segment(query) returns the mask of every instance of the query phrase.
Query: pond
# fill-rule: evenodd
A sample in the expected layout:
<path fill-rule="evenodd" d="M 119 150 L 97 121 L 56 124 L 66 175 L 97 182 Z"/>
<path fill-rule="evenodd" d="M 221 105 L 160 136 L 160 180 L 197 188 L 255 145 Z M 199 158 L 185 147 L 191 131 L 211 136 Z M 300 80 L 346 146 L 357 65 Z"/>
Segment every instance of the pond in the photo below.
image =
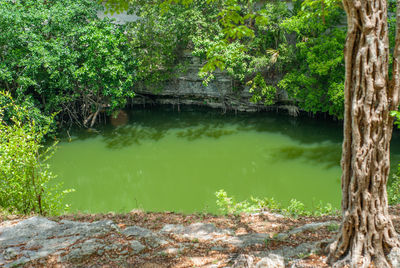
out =
<path fill-rule="evenodd" d="M 222 189 L 239 201 L 251 197 L 273 197 L 285 206 L 293 197 L 311 207 L 319 202 L 330 203 L 336 207 L 340 207 L 340 180 L 341 172 L 339 164 L 341 155 L 342 127 L 340 122 L 304 117 L 293 117 L 272 113 L 223 113 L 215 110 L 185 107 L 179 112 L 171 108 L 162 107 L 147 109 L 137 109 L 126 111 L 127 124 L 118 126 L 108 123 L 95 131 L 79 130 L 70 130 L 70 138 L 62 140 L 58 145 L 58 149 L 51 162 L 52 171 L 58 175 L 57 180 L 64 183 L 64 188 L 75 188 L 75 192 L 68 195 L 65 201 L 71 205 L 71 210 L 91 213 L 108 212 L 127 212 L 136 208 L 148 211 L 205 212 L 217 212 L 215 192 Z M 396 164 L 400 159 L 400 139 L 395 136 L 392 145 L 392 164 Z"/>

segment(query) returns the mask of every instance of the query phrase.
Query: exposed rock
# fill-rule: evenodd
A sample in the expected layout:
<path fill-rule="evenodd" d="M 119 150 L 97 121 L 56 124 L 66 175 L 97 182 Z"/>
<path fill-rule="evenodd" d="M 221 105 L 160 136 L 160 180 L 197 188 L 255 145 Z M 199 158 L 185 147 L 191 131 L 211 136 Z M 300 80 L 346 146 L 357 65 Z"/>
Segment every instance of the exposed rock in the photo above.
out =
<path fill-rule="evenodd" d="M 206 223 L 195 223 L 185 227 L 181 225 L 168 224 L 164 226 L 160 232 L 162 234 L 167 234 L 172 233 L 183 236 L 183 237 L 191 239 L 208 240 L 215 238 L 217 236 L 233 234 L 231 230 L 220 229 L 216 227 L 212 224 Z"/>
<path fill-rule="evenodd" d="M 199 62 L 199 58 L 192 56 L 191 52 L 185 51 L 182 61 L 190 63 L 186 68 L 186 72 L 178 74 L 178 78 L 165 83 L 161 86 L 163 90 L 157 90 L 156 92 L 149 87 L 144 85 L 139 85 L 136 90 L 136 96 L 130 101 L 134 104 L 140 105 L 151 104 L 159 104 L 163 105 L 167 104 L 177 106 L 178 111 L 181 105 L 192 105 L 205 106 L 225 110 L 230 110 L 250 112 L 255 112 L 263 110 L 282 110 L 296 116 L 299 109 L 292 105 L 293 101 L 289 99 L 287 92 L 278 88 L 275 97 L 277 106 L 267 106 L 262 103 L 254 103 L 250 101 L 252 95 L 249 91 L 250 87 L 246 86 L 239 88 L 233 86 L 232 79 L 225 71 L 215 71 L 213 80 L 209 81 L 207 86 L 203 85 L 203 80 L 197 75 L 203 64 Z M 280 79 L 277 77 L 270 77 L 269 84 L 276 84 Z"/>
<path fill-rule="evenodd" d="M 269 254 L 268 256 L 262 259 L 257 263 L 256 268 L 285 268 L 285 264 L 284 259 L 282 256 L 274 254 Z"/>
<path fill-rule="evenodd" d="M 204 249 L 204 242 L 211 243 L 208 250 L 226 252 L 233 247 L 244 247 L 256 245 L 263 245 L 270 239 L 267 233 L 251 233 L 237 236 L 232 230 L 217 228 L 214 224 L 206 223 L 195 223 L 187 226 L 172 224 L 167 224 L 158 232 L 137 226 L 131 226 L 122 230 L 112 221 L 108 220 L 93 222 L 77 222 L 64 220 L 56 222 L 40 217 L 33 217 L 13 224 L 4 222 L 0 225 L 0 267 L 10 267 L 27 264 L 32 261 L 38 261 L 45 265 L 48 260 L 70 264 L 78 264 L 93 256 L 104 256 L 111 261 L 126 262 L 130 254 L 137 254 L 147 249 L 142 255 L 157 253 L 163 255 L 174 256 L 189 249 L 197 248 Z M 230 260 L 232 267 L 280 267 L 276 263 L 283 263 L 283 257 L 292 264 L 300 264 L 292 260 L 302 258 L 327 246 L 329 240 L 302 244 L 295 248 L 285 247 L 269 252 L 262 251 L 251 253 L 255 256 L 264 258 L 255 266 L 253 256 L 245 255 L 238 255 Z M 285 234 L 294 234 L 327 226 L 337 222 L 325 222 L 327 223 L 308 224 L 292 230 Z M 393 249 L 389 256 L 394 267 L 400 267 L 400 249 Z M 205 265 L 204 259 L 192 257 L 192 261 L 200 266 Z M 151 250 L 161 246 L 166 246 L 159 250 Z M 170 234 L 176 241 L 165 236 Z"/>
<path fill-rule="evenodd" d="M 145 237 L 154 236 L 154 233 L 148 229 L 136 226 L 131 226 L 121 231 L 121 233 L 128 237 L 134 237 L 141 238 Z"/>
<path fill-rule="evenodd" d="M 254 216 L 258 216 L 261 215 L 269 217 L 271 217 L 279 219 L 283 219 L 284 217 L 284 215 L 276 213 L 274 213 L 266 211 L 262 211 L 262 212 L 253 213 L 250 215 Z"/>
<path fill-rule="evenodd" d="M 34 217 L 21 221 L 14 225 L 4 227 L 0 227 L 0 262 L 0 266 L 10 267 L 23 264 L 30 261 L 46 257 L 70 246 L 76 243 L 90 237 L 90 238 L 102 236 L 118 228 L 113 222 L 108 220 L 89 223 L 76 222 L 63 220 L 59 223 L 54 222 L 42 217 Z M 93 240 L 88 240 L 81 245 L 83 246 L 76 250 L 72 249 L 68 258 L 80 258 L 78 254 L 90 255 L 100 248 L 100 243 L 95 244 Z M 9 261 L 19 256 L 16 261 Z"/>
<path fill-rule="evenodd" d="M 18 255 L 18 249 L 12 247 L 10 248 L 5 249 L 3 255 L 4 253 L 4 259 L 6 260 L 10 260 L 14 258 Z"/>
<path fill-rule="evenodd" d="M 242 254 L 241 254 L 235 258 L 233 262 L 232 268 L 253 268 L 254 266 L 253 264 L 254 260 L 253 256 Z"/>
<path fill-rule="evenodd" d="M 391 263 L 393 268 L 400 268 L 400 248 L 396 248 L 398 247 L 394 248 L 393 248 L 390 253 L 387 257 L 388 259 Z"/>
<path fill-rule="evenodd" d="M 311 231 L 319 229 L 325 227 L 333 225 L 338 225 L 338 222 L 334 221 L 328 221 L 326 222 L 310 223 L 294 229 L 289 232 L 290 235 L 300 233 L 306 231 Z"/>
<path fill-rule="evenodd" d="M 138 253 L 145 249 L 146 247 L 142 244 L 139 242 L 135 240 L 131 241 L 130 242 L 130 246 L 132 249 L 134 253 Z"/>
<path fill-rule="evenodd" d="M 223 237 L 215 239 L 215 240 L 226 244 L 230 244 L 235 246 L 238 247 L 244 247 L 256 245 L 261 245 L 266 243 L 270 238 L 269 234 L 255 233 L 251 233 L 249 234 L 239 235 L 237 236 Z"/>
<path fill-rule="evenodd" d="M 305 256 L 318 251 L 318 242 L 315 242 L 311 243 L 303 243 L 296 247 L 285 247 L 275 250 L 272 251 L 272 253 L 282 256 L 286 259 L 296 258 L 297 257 Z"/>
<path fill-rule="evenodd" d="M 155 236 L 150 236 L 145 238 L 146 243 L 151 247 L 154 248 L 165 245 L 169 243 L 168 241 L 158 236 L 154 235 Z"/>
<path fill-rule="evenodd" d="M 176 255 L 180 253 L 180 249 L 178 248 L 174 248 L 170 247 L 172 248 L 168 248 L 163 251 L 164 254 L 169 255 Z"/>
<path fill-rule="evenodd" d="M 169 242 L 162 238 L 160 235 L 149 230 L 148 229 L 137 226 L 130 226 L 132 227 L 128 227 L 122 231 L 120 232 L 123 234 L 128 237 L 143 238 L 150 247 L 155 248 L 169 243 Z"/>
<path fill-rule="evenodd" d="M 119 231 L 119 227 L 112 222 L 114 221 L 109 220 L 97 221 L 92 223 L 84 222 L 78 222 L 65 220 L 61 220 L 59 226 L 54 231 L 54 235 L 61 236 L 79 235 L 87 237 L 102 236 L 112 231 Z"/>
<path fill-rule="evenodd" d="M 166 224 L 160 231 L 161 234 L 179 233 L 181 234 L 184 233 L 185 227 L 182 225 L 170 224 Z"/>
<path fill-rule="evenodd" d="M 226 250 L 226 248 L 219 246 L 213 246 L 215 247 L 211 247 L 211 251 L 222 251 Z"/>
<path fill-rule="evenodd" d="M 335 221 L 329 221 L 325 222 L 313 223 L 306 224 L 300 227 L 296 228 L 293 229 L 288 232 L 284 233 L 280 233 L 274 237 L 279 240 L 284 240 L 289 238 L 289 236 L 295 234 L 307 231 L 312 231 L 317 230 L 321 228 L 334 225 L 338 225 L 339 223 Z"/>
<path fill-rule="evenodd" d="M 101 240 L 97 239 L 89 239 L 91 240 L 87 240 L 84 242 L 73 246 L 70 252 L 61 259 L 64 261 L 69 261 L 74 262 L 79 261 L 87 257 L 97 253 L 97 251 L 102 249 L 105 247 L 104 246 Z"/>
<path fill-rule="evenodd" d="M 38 217 L 33 217 L 26 220 L 20 222 L 12 226 L 8 227 L 0 227 L 0 242 L 1 240 L 0 248 L 7 248 L 12 246 L 16 246 L 23 243 L 23 244 L 27 243 L 31 239 L 41 235 L 41 233 L 46 232 L 57 226 L 57 223 L 48 220 L 44 218 Z"/>

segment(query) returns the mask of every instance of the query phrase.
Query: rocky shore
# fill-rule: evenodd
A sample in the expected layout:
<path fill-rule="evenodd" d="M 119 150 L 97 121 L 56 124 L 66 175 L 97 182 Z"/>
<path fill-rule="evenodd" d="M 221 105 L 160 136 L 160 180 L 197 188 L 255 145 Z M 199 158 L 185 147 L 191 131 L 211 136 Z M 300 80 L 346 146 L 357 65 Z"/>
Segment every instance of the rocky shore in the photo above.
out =
<path fill-rule="evenodd" d="M 292 219 L 268 212 L 225 216 L 199 215 L 186 215 L 171 213 L 148 213 L 140 211 L 134 211 L 128 214 L 82 215 L 78 214 L 47 218 L 38 216 L 3 220 L 0 224 L 0 267 L 86 267 L 90 266 L 115 267 L 207 267 L 211 268 L 222 267 L 326 267 L 324 249 L 338 231 L 339 217 L 304 218 Z M 394 220 L 398 226 L 397 211 Z"/>

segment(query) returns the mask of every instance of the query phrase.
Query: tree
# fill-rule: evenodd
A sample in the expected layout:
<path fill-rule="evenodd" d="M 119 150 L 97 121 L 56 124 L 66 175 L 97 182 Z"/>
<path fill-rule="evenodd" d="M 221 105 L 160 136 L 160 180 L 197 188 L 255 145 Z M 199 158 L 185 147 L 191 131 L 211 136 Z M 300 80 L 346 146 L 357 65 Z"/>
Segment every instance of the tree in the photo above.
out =
<path fill-rule="evenodd" d="M 57 117 L 61 123 L 65 121 L 92 127 L 102 111 L 113 112 L 126 105 L 127 98 L 134 96 L 133 88 L 136 75 L 137 63 L 132 56 L 132 49 L 122 27 L 115 25 L 107 18 L 100 20 L 96 15 L 97 10 L 102 7 L 91 0 L 40 1 L 32 0 L 0 0 L 0 88 L 10 91 L 17 102 L 29 101 L 40 108 L 43 114 L 58 112 Z"/>
<path fill-rule="evenodd" d="M 397 24 L 396 44 L 394 51 L 393 77 L 389 83 L 389 46 L 387 20 L 387 1 L 360 0 L 362 1 L 343 0 L 344 7 L 347 14 L 348 30 L 344 53 L 345 59 L 345 97 L 344 138 L 342 156 L 342 225 L 337 241 L 331 244 L 328 262 L 339 267 L 349 264 L 353 267 L 368 267 L 373 264 L 377 267 L 391 267 L 387 255 L 391 250 L 400 246 L 395 229 L 389 217 L 386 187 L 390 167 L 389 156 L 389 150 L 393 124 L 393 119 L 390 115 L 390 110 L 396 110 L 398 106 L 400 49 L 399 22 Z M 397 9 L 397 18 L 400 14 L 399 9 Z"/>
<path fill-rule="evenodd" d="M 390 168 L 389 155 L 389 150 L 393 124 L 393 119 L 390 115 L 390 110 L 397 110 L 399 100 L 400 76 L 400 22 L 397 21 L 396 43 L 394 48 L 392 81 L 389 81 L 389 49 L 387 0 L 343 0 L 344 7 L 347 14 L 348 30 L 344 53 L 345 63 L 345 94 L 344 137 L 342 157 L 342 220 L 341 231 L 336 241 L 330 245 L 330 253 L 327 261 L 337 267 L 348 265 L 352 267 L 390 267 L 392 264 L 387 256 L 394 249 L 399 249 L 400 245 L 397 235 L 389 216 L 386 186 Z M 397 19 L 400 15 L 400 0 L 397 0 Z M 165 1 L 171 4 L 173 0 Z M 125 0 L 113 0 L 116 2 Z"/>

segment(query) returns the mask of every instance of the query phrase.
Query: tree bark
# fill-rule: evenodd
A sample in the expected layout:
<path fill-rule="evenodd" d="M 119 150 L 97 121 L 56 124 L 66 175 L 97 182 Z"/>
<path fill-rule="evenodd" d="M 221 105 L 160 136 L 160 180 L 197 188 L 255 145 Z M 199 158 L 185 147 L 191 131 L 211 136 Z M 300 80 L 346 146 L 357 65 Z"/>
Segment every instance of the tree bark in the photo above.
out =
<path fill-rule="evenodd" d="M 342 267 L 346 265 L 353 267 L 390 267 L 392 263 L 386 258 L 392 249 L 400 246 L 398 238 L 389 216 L 386 186 L 390 167 L 389 150 L 393 124 L 393 120 L 390 114 L 390 110 L 397 110 L 398 102 L 398 63 L 398 46 L 396 45 L 393 82 L 389 84 L 388 66 L 389 62 L 389 48 L 387 18 L 387 0 L 342 0 L 347 14 L 348 31 L 344 54 L 346 71 L 345 84 L 345 105 L 343 150 L 341 163 L 342 169 L 342 217 L 341 231 L 336 241 L 330 245 L 330 253 L 327 261 L 335 267 Z"/>

